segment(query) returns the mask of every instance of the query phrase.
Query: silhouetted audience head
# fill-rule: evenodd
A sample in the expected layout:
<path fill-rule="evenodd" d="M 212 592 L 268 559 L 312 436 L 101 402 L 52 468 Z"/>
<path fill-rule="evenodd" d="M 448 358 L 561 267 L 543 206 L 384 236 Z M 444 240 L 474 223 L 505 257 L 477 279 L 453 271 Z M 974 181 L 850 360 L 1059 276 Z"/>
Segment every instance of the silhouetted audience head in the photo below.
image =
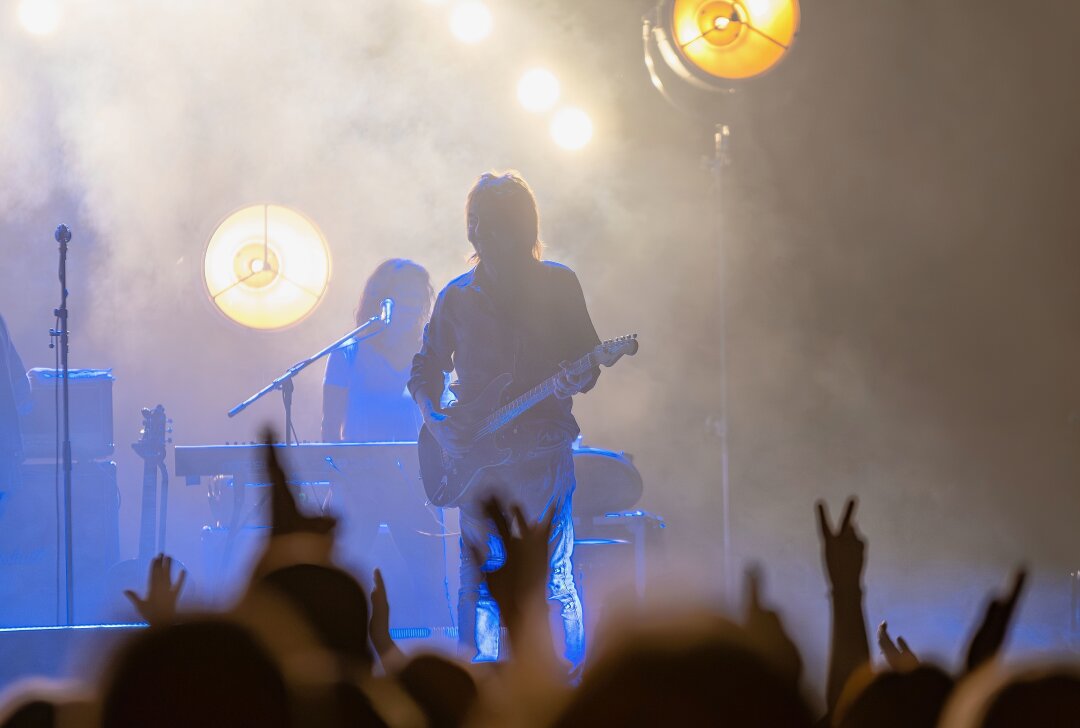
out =
<path fill-rule="evenodd" d="M 277 591 L 305 618 L 323 647 L 337 655 L 348 659 L 369 671 L 374 661 L 368 642 L 368 604 L 366 591 L 352 576 L 337 568 L 310 564 L 300 564 L 276 570 L 266 575 L 259 584 Z"/>
<path fill-rule="evenodd" d="M 0 695 L 0 728 L 77 728 L 84 726 L 98 726 L 98 695 L 91 689 L 77 681 L 37 677 L 27 677 L 7 686 Z M 0 654 L 7 656 L 0 647 Z"/>
<path fill-rule="evenodd" d="M 907 671 L 889 671 L 876 674 L 859 684 L 859 679 L 854 676 L 837 710 L 833 724 L 841 728 L 934 728 L 954 686 L 953 678 L 936 666 L 922 665 Z"/>
<path fill-rule="evenodd" d="M 7 713 L 0 713 L 0 728 L 52 728 L 56 725 L 57 713 L 55 705 L 48 701 L 40 699 L 33 699 L 12 707 Z"/>
<path fill-rule="evenodd" d="M 677 628 L 648 634 L 628 635 L 592 667 L 566 709 L 553 725 L 562 728 L 608 725 L 630 726 L 683 725 L 712 725 L 798 728 L 812 725 L 807 705 L 788 678 L 779 674 L 766 659 L 747 644 L 746 639 L 731 628 L 724 630 L 690 630 Z"/>
<path fill-rule="evenodd" d="M 708 611 L 664 611 L 659 622 L 633 613 L 629 629 L 610 619 L 591 645 L 597 656 L 578 688 L 571 689 L 548 644 L 551 636 L 542 612 L 542 588 L 546 565 L 547 534 L 519 522 L 520 534 L 501 527 L 508 561 L 488 584 L 507 618 L 512 655 L 477 683 L 467 669 L 443 657 L 427 655 L 408 660 L 389 632 L 390 604 L 378 569 L 370 610 L 367 592 L 353 576 L 330 564 L 336 522 L 332 516 L 304 516 L 288 492 L 286 477 L 267 448 L 267 466 L 275 487 L 274 532 L 244 597 L 226 617 L 194 617 L 172 623 L 178 590 L 170 581 L 165 556 L 152 565 L 147 596 L 134 599 L 169 615 L 130 639 L 113 658 L 100 691 L 87 696 L 66 683 L 58 692 L 23 690 L 0 718 L 0 728 L 52 728 L 65 725 L 111 728 L 219 725 L 241 728 L 432 726 L 547 725 L 557 728 L 719 725 L 732 728 L 809 728 L 814 722 L 799 683 L 804 663 L 778 612 L 765 602 L 758 569 L 747 571 L 747 608 L 739 625 Z M 1075 666 L 1006 671 L 998 658 L 1028 572 L 1019 568 L 1008 592 L 993 594 L 972 638 L 963 679 L 958 683 L 942 669 L 921 663 L 902 637 L 895 644 L 882 622 L 877 641 L 892 671 L 874 673 L 861 600 L 866 544 L 853 519 L 857 500 L 850 497 L 835 529 L 823 503 L 817 506 L 823 556 L 834 608 L 824 724 L 844 728 L 998 728 L 1080 724 L 1080 670 Z M 375 637 L 385 678 L 373 678 L 369 626 Z M 523 547 L 538 532 L 537 549 Z M 535 593 L 535 610 L 522 608 Z"/>
<path fill-rule="evenodd" d="M 1008 684 L 994 696 L 987 708 L 980 728 L 1002 728 L 1025 725 L 1059 725 L 1066 716 L 1070 717 L 1070 721 L 1080 723 L 1080 676 L 1062 672 L 1040 671 L 1020 677 Z"/>
<path fill-rule="evenodd" d="M 1057 726 L 1080 724 L 1080 670 L 1075 666 L 1040 666 L 1011 671 L 998 666 L 990 665 L 975 673 L 961 683 L 954 698 L 946 707 L 941 724 L 945 728 L 1010 728 L 1014 726 Z"/>
<path fill-rule="evenodd" d="M 115 656 L 103 695 L 102 728 L 133 728 L 139 726 L 162 728 L 219 725 L 240 728 L 286 728 L 293 725 L 286 685 L 281 672 L 263 647 L 246 629 L 225 620 L 205 618 L 162 628 L 152 628 L 134 638 Z"/>
<path fill-rule="evenodd" d="M 398 675 L 398 680 L 424 713 L 431 728 L 451 728 L 463 725 L 478 696 L 477 686 L 467 671 L 446 659 L 433 655 L 421 655 L 411 660 Z"/>

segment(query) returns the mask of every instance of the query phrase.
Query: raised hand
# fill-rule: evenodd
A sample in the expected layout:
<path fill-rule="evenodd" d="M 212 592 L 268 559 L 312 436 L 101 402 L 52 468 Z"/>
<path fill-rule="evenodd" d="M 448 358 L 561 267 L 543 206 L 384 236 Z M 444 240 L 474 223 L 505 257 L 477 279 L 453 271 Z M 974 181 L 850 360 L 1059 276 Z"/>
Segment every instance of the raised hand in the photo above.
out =
<path fill-rule="evenodd" d="M 845 504 L 845 509 L 838 528 L 833 531 L 827 505 L 822 501 L 818 501 L 816 505 L 825 566 L 830 585 L 834 591 L 848 591 L 861 589 L 861 577 L 865 562 L 866 542 L 855 529 L 854 514 L 858 502 L 856 497 L 850 497 Z"/>
<path fill-rule="evenodd" d="M 380 570 L 376 568 L 373 574 L 374 586 L 371 593 L 371 613 L 369 625 L 369 636 L 376 651 L 384 661 L 389 654 L 397 650 L 396 645 L 391 637 L 389 625 L 389 617 L 390 611 L 385 584 Z"/>
<path fill-rule="evenodd" d="M 133 590 L 125 590 L 124 594 L 131 602 L 141 617 L 152 626 L 166 625 L 174 622 L 179 597 L 187 577 L 187 572 L 180 568 L 175 584 L 172 579 L 173 558 L 160 554 L 151 561 L 148 577 L 146 598 L 140 598 Z"/>
<path fill-rule="evenodd" d="M 802 673 L 803 663 L 798 649 L 787 633 L 778 614 L 764 605 L 761 600 L 761 573 L 755 566 L 746 571 L 746 583 L 747 603 L 744 626 L 751 640 L 781 672 L 793 682 L 797 683 Z"/>
<path fill-rule="evenodd" d="M 898 636 L 896 644 L 888 633 L 888 626 L 886 621 L 882 621 L 878 627 L 877 640 L 880 651 L 891 669 L 898 672 L 905 672 L 919 667 L 920 663 L 918 657 L 911 649 L 902 636 Z"/>
<path fill-rule="evenodd" d="M 966 671 L 971 672 L 995 656 L 1003 644 L 1017 604 L 1027 578 L 1027 570 L 1019 567 L 1014 573 L 1011 589 L 1007 595 L 990 599 L 983 619 L 973 636 L 969 645 L 966 660 Z"/>
<path fill-rule="evenodd" d="M 871 660 L 863 606 L 861 578 L 865 562 L 866 542 L 856 530 L 854 516 L 858 500 L 852 496 L 846 503 L 843 515 L 837 529 L 833 530 L 827 507 L 823 501 L 816 503 L 816 509 L 826 574 L 831 588 L 830 602 L 832 617 L 829 666 L 827 682 L 827 704 L 830 714 L 835 708 L 844 686 L 854 672 Z"/>
<path fill-rule="evenodd" d="M 509 624 L 522 615 L 532 597 L 541 594 L 547 580 L 549 565 L 549 552 L 554 509 L 539 523 L 530 523 L 519 506 L 510 506 L 510 521 L 496 499 L 488 499 L 484 505 L 485 514 L 494 522 L 498 534 L 504 546 L 505 562 L 501 568 L 484 574 L 489 590 Z M 476 547 L 469 545 L 476 563 L 483 564 L 487 559 Z"/>
<path fill-rule="evenodd" d="M 545 596 L 550 566 L 551 537 L 555 512 L 554 508 L 539 522 L 531 522 L 517 504 L 509 508 L 509 515 L 495 498 L 484 501 L 484 514 L 491 520 L 502 543 L 505 560 L 500 568 L 482 573 L 490 593 L 498 605 L 503 622 L 507 628 L 515 657 L 512 683 L 522 681 L 517 689 L 528 695 L 539 691 L 534 697 L 550 698 L 549 681 L 565 671 L 555 654 Z M 486 542 L 484 551 L 472 544 L 468 544 L 474 563 L 483 565 L 487 560 Z"/>
<path fill-rule="evenodd" d="M 276 537 L 292 534 L 303 533 L 321 535 L 331 538 L 337 523 L 336 519 L 330 516 L 308 516 L 299 510 L 293 497 L 287 486 L 287 478 L 278 461 L 275 449 L 272 445 L 275 439 L 274 432 L 269 428 L 265 428 L 262 437 L 264 444 L 264 468 L 270 480 L 272 489 L 271 496 L 272 517 L 271 536 Z"/>

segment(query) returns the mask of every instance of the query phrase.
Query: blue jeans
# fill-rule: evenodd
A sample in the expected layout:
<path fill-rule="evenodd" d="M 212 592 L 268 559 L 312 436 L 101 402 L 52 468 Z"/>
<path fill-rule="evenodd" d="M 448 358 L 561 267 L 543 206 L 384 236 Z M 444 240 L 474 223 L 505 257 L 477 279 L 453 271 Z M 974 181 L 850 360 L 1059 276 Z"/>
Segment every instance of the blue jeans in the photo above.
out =
<path fill-rule="evenodd" d="M 575 485 L 572 451 L 566 446 L 489 470 L 470 501 L 461 505 L 461 530 L 462 540 L 458 613 L 460 642 L 465 649 L 475 649 L 474 661 L 496 661 L 499 656 L 501 625 L 498 607 L 482 578 L 482 571 L 496 571 L 505 561 L 505 550 L 493 522 L 483 514 L 483 498 L 493 494 L 505 505 L 515 503 L 521 506 L 528 519 L 538 523 L 554 509 L 548 599 L 559 603 L 565 641 L 564 655 L 574 669 L 583 662 L 585 655 L 585 640 L 581 601 L 574 583 L 572 560 L 574 541 L 572 498 Z M 487 557 L 481 565 L 471 559 L 469 544 Z"/>

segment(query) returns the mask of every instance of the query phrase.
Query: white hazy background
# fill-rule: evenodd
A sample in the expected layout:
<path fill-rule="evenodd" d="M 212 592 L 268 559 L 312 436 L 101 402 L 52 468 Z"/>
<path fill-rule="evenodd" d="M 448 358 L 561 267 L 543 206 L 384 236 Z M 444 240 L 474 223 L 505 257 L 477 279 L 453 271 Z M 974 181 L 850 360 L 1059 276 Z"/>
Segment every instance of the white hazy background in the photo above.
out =
<path fill-rule="evenodd" d="M 721 592 L 717 443 L 706 431 L 715 377 L 716 241 L 710 238 L 711 211 L 719 211 L 728 267 L 729 375 L 735 563 L 764 562 L 770 590 L 799 637 L 812 675 L 822 670 L 827 624 L 812 508 L 814 498 L 861 494 L 860 521 L 869 538 L 868 605 L 872 622 L 885 618 L 918 649 L 954 660 L 983 597 L 1021 559 L 1036 570 L 1015 642 L 1031 649 L 1060 649 L 1070 641 L 1068 570 L 1076 563 L 1080 426 L 1080 310 L 1075 206 L 1078 110 L 1069 69 L 1076 68 L 1075 9 L 1054 6 L 1028 18 L 972 0 L 920 9 L 877 2 L 808 3 L 792 57 L 737 102 L 693 99 L 700 116 L 675 112 L 650 88 L 640 56 L 640 16 L 651 3 L 495 2 L 494 36 L 477 46 L 460 46 L 446 27 L 449 8 L 420 2 L 67 0 L 58 32 L 38 39 L 21 31 L 12 0 L 0 5 L 0 307 L 28 366 L 52 366 L 46 335 L 58 297 L 52 229 L 63 220 L 74 229 L 70 267 L 73 366 L 114 368 L 123 555 L 134 554 L 141 467 L 126 445 L 137 437 L 139 407 L 162 402 L 174 419 L 178 445 L 247 440 L 282 408 L 273 396 L 232 421 L 224 412 L 288 366 L 346 331 L 365 276 L 385 257 L 412 257 L 429 268 L 438 287 L 465 268 L 462 199 L 475 176 L 489 168 L 518 167 L 538 191 L 549 255 L 578 269 L 601 337 L 638 331 L 642 352 L 609 372 L 576 407 L 588 444 L 633 452 L 646 481 L 645 507 L 665 516 L 668 547 L 661 571 L 669 598 Z M 237 208 L 265 200 L 296 207 L 317 222 L 330 242 L 335 272 L 326 298 L 311 317 L 284 332 L 250 333 L 221 318 L 205 299 L 199 270 L 205 242 L 218 221 Z M 521 71 L 544 64 L 560 76 L 564 102 L 586 108 L 597 127 L 593 144 L 578 153 L 561 152 L 547 137 L 547 118 L 521 111 L 513 93 Z M 170 514 L 171 550 L 194 567 L 199 561 L 199 529 L 209 516 L 204 491 L 174 482 Z M 735 159 L 719 206 L 709 203 L 709 174 L 701 165 L 715 120 L 733 123 Z M 298 380 L 295 414 L 301 438 L 318 438 L 320 371 Z"/>

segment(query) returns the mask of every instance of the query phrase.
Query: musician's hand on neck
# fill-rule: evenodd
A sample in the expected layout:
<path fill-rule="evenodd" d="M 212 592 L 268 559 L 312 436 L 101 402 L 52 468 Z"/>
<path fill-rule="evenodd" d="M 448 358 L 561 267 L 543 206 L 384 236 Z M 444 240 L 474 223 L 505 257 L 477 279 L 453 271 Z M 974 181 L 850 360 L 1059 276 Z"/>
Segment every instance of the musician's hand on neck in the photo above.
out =
<path fill-rule="evenodd" d="M 591 369 L 579 374 L 572 373 L 569 368 L 571 363 L 566 361 L 559 363 L 562 370 L 555 384 L 555 396 L 560 399 L 566 399 L 578 393 L 591 381 L 593 374 Z"/>

